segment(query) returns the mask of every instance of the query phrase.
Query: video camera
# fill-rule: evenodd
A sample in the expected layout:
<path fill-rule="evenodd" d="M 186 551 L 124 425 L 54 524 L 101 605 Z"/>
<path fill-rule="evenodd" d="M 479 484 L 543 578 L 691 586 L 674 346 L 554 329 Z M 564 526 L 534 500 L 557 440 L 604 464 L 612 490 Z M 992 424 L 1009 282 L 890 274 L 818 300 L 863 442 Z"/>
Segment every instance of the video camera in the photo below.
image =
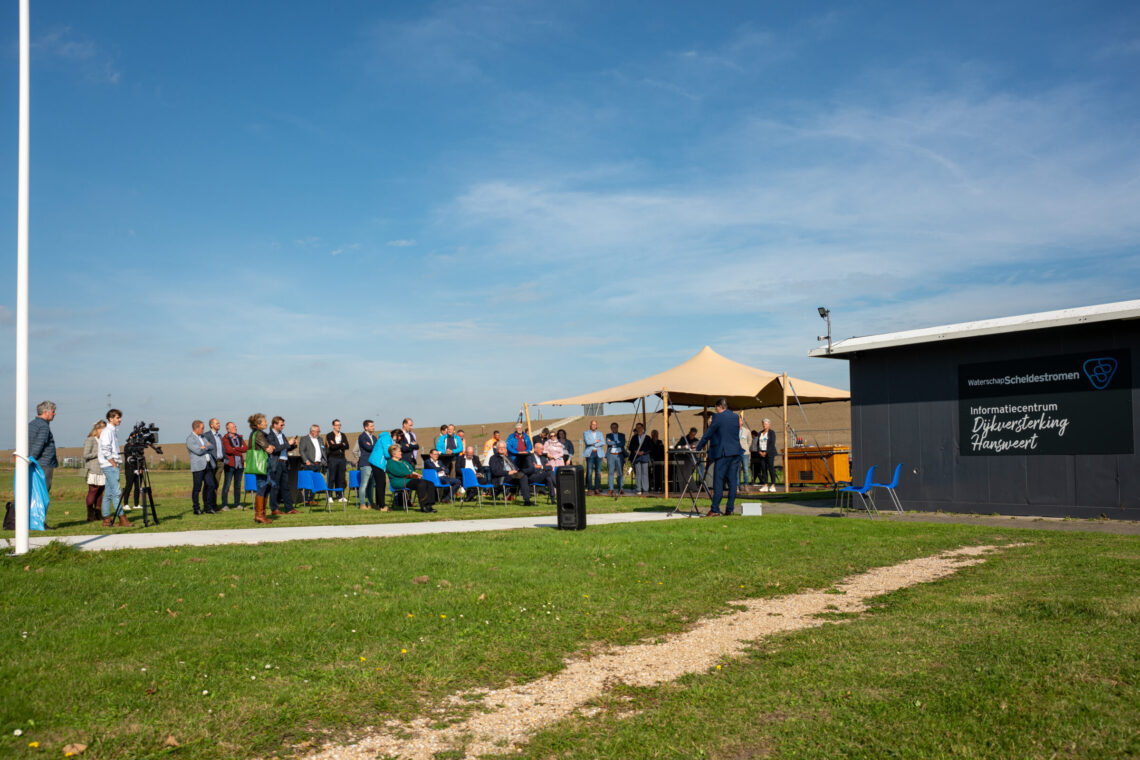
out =
<path fill-rule="evenodd" d="M 123 448 L 129 457 L 132 453 L 140 454 L 148 447 L 152 448 L 155 452 L 161 455 L 163 451 L 157 444 L 157 434 L 160 428 L 153 423 L 149 424 L 144 421 L 139 421 L 130 432 Z"/>

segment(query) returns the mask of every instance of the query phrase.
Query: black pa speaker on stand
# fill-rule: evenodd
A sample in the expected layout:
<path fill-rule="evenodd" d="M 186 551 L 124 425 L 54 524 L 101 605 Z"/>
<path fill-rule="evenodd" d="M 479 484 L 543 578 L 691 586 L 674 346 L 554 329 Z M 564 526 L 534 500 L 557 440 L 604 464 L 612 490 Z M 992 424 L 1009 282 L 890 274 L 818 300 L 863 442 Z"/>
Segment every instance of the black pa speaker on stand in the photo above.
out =
<path fill-rule="evenodd" d="M 584 530 L 586 526 L 585 493 L 585 478 L 583 466 L 577 465 L 560 467 L 554 472 L 557 486 L 557 527 L 561 530 Z"/>

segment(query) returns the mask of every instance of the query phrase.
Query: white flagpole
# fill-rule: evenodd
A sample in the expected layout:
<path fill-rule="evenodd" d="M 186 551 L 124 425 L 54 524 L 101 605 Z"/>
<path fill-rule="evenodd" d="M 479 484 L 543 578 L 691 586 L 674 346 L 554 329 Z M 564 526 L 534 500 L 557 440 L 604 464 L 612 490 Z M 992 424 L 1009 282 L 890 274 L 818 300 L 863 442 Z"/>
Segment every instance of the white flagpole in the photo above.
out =
<path fill-rule="evenodd" d="M 29 201 L 29 71 L 30 63 L 29 0 L 20 0 L 19 98 L 18 207 L 16 348 L 15 453 L 25 459 L 28 454 L 28 225 Z M 16 459 L 14 470 L 15 526 L 15 554 L 26 554 L 29 550 L 29 469 L 26 461 Z"/>

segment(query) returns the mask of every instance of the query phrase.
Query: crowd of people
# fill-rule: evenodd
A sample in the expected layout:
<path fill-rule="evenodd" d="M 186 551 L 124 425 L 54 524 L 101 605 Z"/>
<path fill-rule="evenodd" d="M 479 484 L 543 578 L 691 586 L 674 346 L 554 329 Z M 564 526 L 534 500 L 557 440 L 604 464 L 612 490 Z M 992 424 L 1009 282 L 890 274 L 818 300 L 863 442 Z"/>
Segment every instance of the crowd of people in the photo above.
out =
<path fill-rule="evenodd" d="M 439 499 L 474 499 L 469 486 L 491 486 L 519 496 L 528 507 L 537 487 L 554 497 L 556 468 L 574 463 L 575 445 L 563 430 L 544 429 L 532 437 L 521 422 L 505 438 L 495 429 L 478 453 L 464 431 L 450 424 L 441 425 L 433 445 L 423 452 L 411 418 L 404 418 L 399 428 L 377 434 L 373 420 L 365 420 L 353 446 L 335 418 L 327 435 L 314 423 L 305 436 L 285 436 L 285 418 L 258 413 L 248 417 L 249 438 L 242 437 L 235 422 L 226 422 L 224 434 L 219 419 L 194 420 L 186 440 L 191 472 L 191 505 L 195 515 L 242 508 L 245 474 L 255 476 L 254 519 L 260 523 L 271 523 L 270 517 L 296 513 L 289 478 L 291 452 L 301 468 L 325 475 L 328 501 L 347 501 L 349 465 L 354 463 L 359 471 L 358 501 L 361 509 L 387 511 L 387 493 L 403 498 L 413 493 L 421 511 L 433 512 Z M 633 492 L 640 497 L 663 489 L 666 446 L 656 429 L 649 432 L 638 422 L 628 440 L 615 421 L 604 435 L 593 419 L 580 440 L 587 492 L 602 495 L 601 469 L 605 461 L 607 494 L 616 497 L 626 494 L 626 466 L 633 472 Z M 727 405 L 717 407 L 715 437 L 712 424 L 702 438 L 695 427 L 677 440 L 677 448 L 700 449 L 717 440 L 716 457 L 710 444 L 710 464 L 720 462 L 714 485 L 716 494 L 728 486 L 730 514 L 738 481 L 759 483 L 762 491 L 775 491 L 776 436 L 766 418 L 760 431 L 749 431 L 742 418 L 730 412 L 736 435 L 734 447 L 725 443 Z M 102 519 L 103 525 L 131 525 L 124 513 L 131 510 L 120 484 L 123 467 L 118 432 L 123 413 L 113 408 L 93 426 L 83 445 L 88 489 L 86 504 L 88 520 Z M 29 450 L 43 469 L 49 493 L 54 470 L 58 465 L 50 424 L 56 413 L 55 403 L 43 401 L 29 427 Z M 134 506 L 138 507 L 140 472 L 127 468 L 125 494 L 134 493 Z M 714 515 L 721 499 L 714 498 Z"/>

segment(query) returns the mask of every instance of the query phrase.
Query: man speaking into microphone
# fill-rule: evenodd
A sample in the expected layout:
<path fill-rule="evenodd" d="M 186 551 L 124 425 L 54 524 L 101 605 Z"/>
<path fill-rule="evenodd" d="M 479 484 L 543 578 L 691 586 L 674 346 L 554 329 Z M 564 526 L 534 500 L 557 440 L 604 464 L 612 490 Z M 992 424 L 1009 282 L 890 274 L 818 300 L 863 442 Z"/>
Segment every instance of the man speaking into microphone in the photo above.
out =
<path fill-rule="evenodd" d="M 740 421 L 736 414 L 728 410 L 727 399 L 721 398 L 715 404 L 716 413 L 712 418 L 711 424 L 697 444 L 696 449 L 703 449 L 708 443 L 710 464 L 714 466 L 713 479 L 713 494 L 710 511 L 704 516 L 719 516 L 724 480 L 728 480 L 728 497 L 725 514 L 732 515 L 734 511 L 739 475 L 739 458 L 743 451 L 739 439 Z"/>

